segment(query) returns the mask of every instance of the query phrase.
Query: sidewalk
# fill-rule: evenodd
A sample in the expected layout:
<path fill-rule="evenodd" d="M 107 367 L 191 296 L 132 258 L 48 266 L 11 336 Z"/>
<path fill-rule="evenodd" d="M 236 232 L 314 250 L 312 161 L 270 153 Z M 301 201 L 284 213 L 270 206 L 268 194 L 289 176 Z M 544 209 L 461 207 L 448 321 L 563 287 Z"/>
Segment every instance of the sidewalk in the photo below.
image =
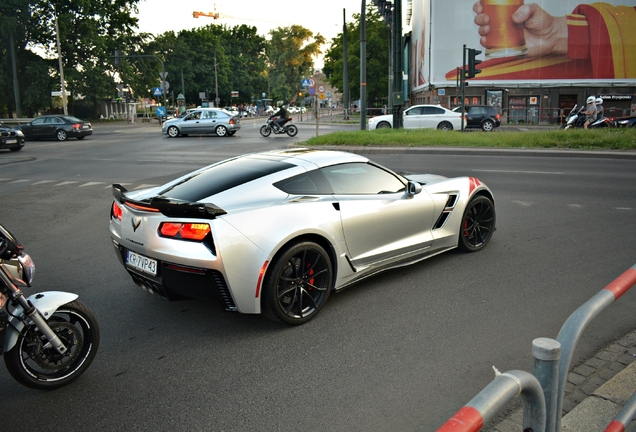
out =
<path fill-rule="evenodd" d="M 561 421 L 561 432 L 603 432 L 616 415 L 636 390 L 636 333 L 635 329 L 610 344 L 580 364 L 571 368 L 568 376 L 563 403 L 563 410 L 565 414 Z M 521 406 L 503 419 L 499 418 L 488 424 L 482 430 L 486 432 L 519 432 L 522 428 L 523 415 Z M 636 422 L 633 421 L 624 431 L 628 432 L 636 432 Z"/>

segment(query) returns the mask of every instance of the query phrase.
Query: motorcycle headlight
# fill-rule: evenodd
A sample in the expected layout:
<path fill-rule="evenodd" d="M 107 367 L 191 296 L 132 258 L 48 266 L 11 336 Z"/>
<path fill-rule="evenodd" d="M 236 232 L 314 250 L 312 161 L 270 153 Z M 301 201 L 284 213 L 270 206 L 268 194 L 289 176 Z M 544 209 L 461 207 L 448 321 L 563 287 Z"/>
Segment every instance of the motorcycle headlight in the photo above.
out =
<path fill-rule="evenodd" d="M 31 258 L 28 254 L 23 254 L 18 257 L 18 261 L 19 261 L 22 267 L 22 279 L 27 286 L 30 286 L 33 280 L 35 270 L 35 266 Z"/>

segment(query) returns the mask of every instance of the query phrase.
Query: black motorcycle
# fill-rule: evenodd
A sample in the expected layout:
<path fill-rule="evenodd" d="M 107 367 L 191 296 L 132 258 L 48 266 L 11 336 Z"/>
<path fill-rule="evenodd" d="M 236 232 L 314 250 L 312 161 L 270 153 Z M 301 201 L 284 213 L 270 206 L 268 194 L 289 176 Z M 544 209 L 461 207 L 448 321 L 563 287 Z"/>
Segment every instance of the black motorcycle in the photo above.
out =
<path fill-rule="evenodd" d="M 273 131 L 276 134 L 286 134 L 291 137 L 295 137 L 298 132 L 298 128 L 295 125 L 291 123 L 291 119 L 286 119 L 286 120 L 282 127 L 275 123 L 276 117 L 269 117 L 265 125 L 260 128 L 260 134 L 264 137 L 269 137 Z"/>
<path fill-rule="evenodd" d="M 37 293 L 25 298 L 20 288 L 31 286 L 35 268 L 34 264 L 30 256 L 23 252 L 23 247 L 10 232 L 0 225 L 0 345 L 6 367 L 13 378 L 25 386 L 37 389 L 55 389 L 70 383 L 84 372 L 92 362 L 96 354 L 100 339 L 100 333 L 96 318 L 90 309 L 78 300 L 78 295 L 59 291 Z"/>

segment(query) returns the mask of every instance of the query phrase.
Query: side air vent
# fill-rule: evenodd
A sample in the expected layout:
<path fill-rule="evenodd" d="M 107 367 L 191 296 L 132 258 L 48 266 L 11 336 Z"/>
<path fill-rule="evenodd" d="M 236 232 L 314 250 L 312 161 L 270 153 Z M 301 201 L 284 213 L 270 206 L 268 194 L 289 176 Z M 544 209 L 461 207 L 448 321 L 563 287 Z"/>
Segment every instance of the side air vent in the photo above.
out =
<path fill-rule="evenodd" d="M 457 202 L 458 194 L 450 194 L 447 199 L 447 201 L 443 211 L 433 227 L 433 230 L 437 230 L 442 228 L 445 224 L 450 215 L 454 209 Z"/>

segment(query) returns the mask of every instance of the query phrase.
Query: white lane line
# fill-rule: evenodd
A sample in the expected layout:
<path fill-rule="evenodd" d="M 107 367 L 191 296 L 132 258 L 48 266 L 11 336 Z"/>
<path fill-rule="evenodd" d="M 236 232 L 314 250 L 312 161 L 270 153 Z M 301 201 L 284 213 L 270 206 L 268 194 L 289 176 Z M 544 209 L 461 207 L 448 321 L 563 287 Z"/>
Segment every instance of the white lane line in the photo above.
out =
<path fill-rule="evenodd" d="M 569 207 L 580 208 L 584 207 L 583 206 L 579 204 L 568 204 Z"/>
<path fill-rule="evenodd" d="M 81 185 L 78 187 L 83 187 L 97 185 L 105 183 L 106 182 L 88 182 L 86 183 Z"/>
<path fill-rule="evenodd" d="M 117 183 L 122 186 L 126 186 L 131 184 L 133 183 Z M 104 188 L 110 188 L 112 187 L 112 183 L 107 186 Z"/>
<path fill-rule="evenodd" d="M 554 172 L 532 171 L 528 171 L 508 170 L 471 170 L 474 172 L 483 172 L 504 173 L 510 173 L 517 174 L 515 173 L 528 174 L 539 174 L 560 175 L 564 175 L 567 173 L 563 172 Z"/>
<path fill-rule="evenodd" d="M 149 188 L 151 187 L 155 187 L 158 185 L 152 184 L 142 184 L 134 188 L 134 190 L 139 189 Z"/>
<path fill-rule="evenodd" d="M 523 206 L 530 206 L 534 203 L 531 202 L 519 201 L 514 200 L 510 202 L 512 202 Z"/>
<path fill-rule="evenodd" d="M 634 209 L 627 207 L 618 207 L 615 209 L 620 210 L 624 210 L 629 211 Z"/>
<path fill-rule="evenodd" d="M 55 182 L 57 180 L 44 180 L 36 182 L 32 184 L 31 185 L 31 186 L 43 184 Z"/>
<path fill-rule="evenodd" d="M 10 184 L 19 183 L 28 182 L 31 180 L 25 179 L 18 179 L 20 180 L 15 180 L 10 182 Z"/>
<path fill-rule="evenodd" d="M 64 181 L 66 182 L 62 182 L 55 185 L 56 186 L 60 186 L 72 184 L 79 183 L 78 181 Z"/>

